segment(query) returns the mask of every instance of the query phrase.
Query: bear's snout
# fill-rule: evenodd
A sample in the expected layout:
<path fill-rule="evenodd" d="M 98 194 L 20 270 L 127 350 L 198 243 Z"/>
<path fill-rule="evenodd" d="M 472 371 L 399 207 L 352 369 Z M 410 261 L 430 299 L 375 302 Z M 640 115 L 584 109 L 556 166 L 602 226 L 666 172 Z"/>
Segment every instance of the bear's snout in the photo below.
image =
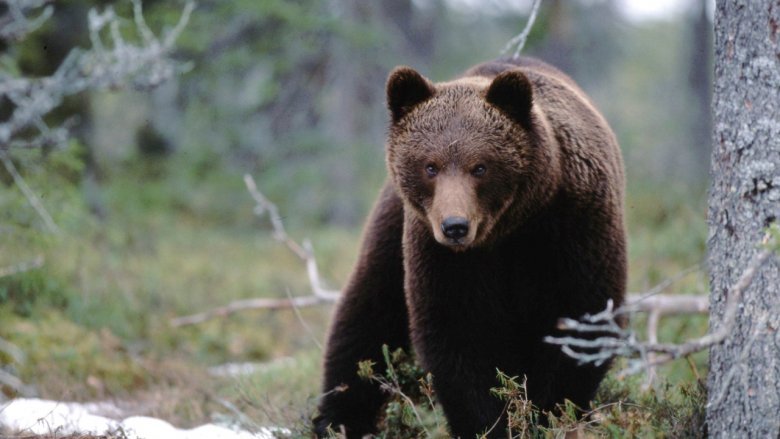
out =
<path fill-rule="evenodd" d="M 427 214 L 427 218 L 436 241 L 456 251 L 462 251 L 474 245 L 481 218 L 479 214 L 479 208 L 474 186 L 470 178 L 458 173 L 446 173 L 437 177 L 435 185 L 434 196 Z"/>
<path fill-rule="evenodd" d="M 441 224 L 441 229 L 445 236 L 453 240 L 459 240 L 468 235 L 469 229 L 469 222 L 466 218 L 458 216 L 453 216 L 445 219 Z"/>

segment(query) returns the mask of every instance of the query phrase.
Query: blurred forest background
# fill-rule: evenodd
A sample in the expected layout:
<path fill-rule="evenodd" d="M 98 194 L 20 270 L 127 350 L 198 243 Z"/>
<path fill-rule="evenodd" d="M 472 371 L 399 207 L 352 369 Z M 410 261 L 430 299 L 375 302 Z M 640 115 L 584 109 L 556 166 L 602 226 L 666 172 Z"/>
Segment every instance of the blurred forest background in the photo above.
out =
<path fill-rule="evenodd" d="M 177 44 L 175 55 L 189 69 L 151 91 L 86 92 L 70 97 L 46 120 L 52 125 L 73 120 L 72 138 L 67 148 L 9 149 L 10 157 L 63 232 L 51 234 L 5 170 L 0 168 L 0 268 L 43 257 L 42 268 L 0 277 L 0 336 L 25 352 L 24 361 L 0 354 L 0 366 L 48 398 L 75 400 L 116 399 L 135 412 L 160 416 L 182 425 L 196 424 L 216 415 L 235 416 L 235 408 L 258 424 L 295 425 L 312 410 L 319 390 L 320 350 L 331 308 L 300 309 L 303 322 L 291 310 L 248 312 L 194 326 L 172 329 L 170 319 L 245 298 L 309 294 L 304 266 L 271 236 L 267 222 L 255 215 L 241 175 L 251 173 L 264 193 L 277 204 L 292 237 L 312 239 L 323 277 L 336 289 L 344 284 L 355 259 L 362 223 L 385 176 L 383 141 L 388 118 L 384 105 L 384 81 L 392 66 L 405 63 L 435 81 L 450 79 L 474 64 L 497 57 L 508 40 L 524 28 L 531 1 L 405 0 L 377 1 L 347 0 L 200 0 Z M 524 52 L 556 65 L 572 76 L 594 100 L 618 135 L 627 168 L 630 265 L 630 291 L 640 292 L 703 260 L 706 236 L 705 201 L 710 155 L 710 103 L 712 42 L 711 1 L 680 0 L 660 15 L 638 13 L 627 0 L 545 0 Z M 63 0 L 55 2 L 52 18 L 22 42 L 0 44 L 0 69 L 17 76 L 51 75 L 73 47 L 89 47 L 88 9 L 112 4 L 123 17 L 132 17 L 130 2 Z M 655 393 L 706 375 L 706 353 L 665 368 Z M 176 23 L 184 2 L 144 0 L 145 17 L 154 31 Z M 671 341 L 705 332 L 706 316 L 665 318 L 661 338 Z M 705 294 L 707 277 L 699 270 L 675 285 L 680 294 Z M 262 364 L 238 376 L 213 367 L 228 363 Z M 9 103 L 0 101 L 0 122 L 9 116 Z M 137 38 L 129 24 L 127 38 Z M 4 386 L 6 398 L 16 392 Z"/>

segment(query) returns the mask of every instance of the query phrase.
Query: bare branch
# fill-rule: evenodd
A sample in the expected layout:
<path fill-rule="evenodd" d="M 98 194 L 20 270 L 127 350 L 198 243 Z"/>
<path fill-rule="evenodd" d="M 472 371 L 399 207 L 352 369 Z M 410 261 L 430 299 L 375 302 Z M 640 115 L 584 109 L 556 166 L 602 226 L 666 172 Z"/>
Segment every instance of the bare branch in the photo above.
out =
<path fill-rule="evenodd" d="M 75 49 L 71 51 L 52 76 L 40 78 L 17 78 L 6 72 L 0 70 L 0 98 L 6 97 L 12 105 L 12 112 L 9 118 L 0 124 L 0 160 L 29 203 L 41 218 L 49 231 L 59 235 L 60 230 L 37 195 L 31 190 L 15 167 L 7 152 L 11 147 L 38 148 L 49 146 L 64 146 L 69 138 L 71 119 L 62 126 L 52 129 L 44 122 L 44 116 L 59 106 L 65 97 L 90 89 L 116 88 L 130 82 L 135 88 L 149 88 L 159 84 L 182 69 L 168 57 L 173 44 L 187 22 L 194 6 L 192 2 L 187 3 L 176 27 L 165 35 L 162 42 L 150 31 L 143 17 L 139 0 L 133 0 L 135 22 L 143 41 L 139 46 L 126 42 L 119 31 L 119 19 L 110 6 L 102 14 L 93 9 L 89 13 L 89 32 L 93 47 L 87 51 Z M 7 13 L 0 18 L 0 38 L 19 38 L 36 27 L 51 15 L 51 6 L 47 6 L 39 16 L 32 20 L 26 18 L 29 12 L 46 4 L 48 0 L 0 0 L 8 8 Z M 111 36 L 110 49 L 102 42 L 101 31 L 109 27 Z"/>
<path fill-rule="evenodd" d="M 247 173 L 243 178 L 248 191 L 256 203 L 254 213 L 260 217 L 267 213 L 273 228 L 273 235 L 275 239 L 283 244 L 305 264 L 311 290 L 311 295 L 294 297 L 288 295 L 287 299 L 261 298 L 234 301 L 224 306 L 188 316 L 178 317 L 171 320 L 170 324 L 175 327 L 197 324 L 216 318 L 225 317 L 240 311 L 262 309 L 294 309 L 318 305 L 335 302 L 340 295 L 339 291 L 331 290 L 324 287 L 320 277 L 312 245 L 307 238 L 301 245 L 288 236 L 276 205 L 268 200 L 258 189 L 255 180 Z"/>
<path fill-rule="evenodd" d="M 26 183 L 9 157 L 6 151 L 0 150 L 0 159 L 8 173 L 12 176 L 14 182 L 23 194 L 29 203 L 39 215 L 50 232 L 54 234 L 60 234 L 61 232 L 51 216 L 45 208 L 39 197 L 35 193 Z"/>
<path fill-rule="evenodd" d="M 276 205 L 270 202 L 258 189 L 254 179 L 248 174 L 244 174 L 244 180 L 248 191 L 256 202 L 255 215 L 262 216 L 264 212 L 268 212 L 274 231 L 274 238 L 286 245 L 295 255 L 305 263 L 309 280 L 312 290 L 313 295 L 325 301 L 334 301 L 338 299 L 340 292 L 327 289 L 323 287 L 319 274 L 316 260 L 311 242 L 307 239 L 304 240 L 302 245 L 290 238 L 287 233 Z"/>
<path fill-rule="evenodd" d="M 315 345 L 320 351 L 324 352 L 324 348 L 321 342 L 316 336 L 311 328 L 301 314 L 299 308 L 296 306 L 292 306 L 292 309 L 296 317 L 302 326 L 308 334 Z M 288 299 L 293 300 L 293 298 L 294 299 L 289 290 L 286 291 Z"/>
<path fill-rule="evenodd" d="M 511 39 L 504 48 L 501 53 L 503 55 L 509 52 L 515 46 L 515 50 L 511 58 L 516 60 L 519 56 L 526 42 L 527 38 L 534 23 L 542 0 L 534 0 L 532 7 L 532 9 L 525 27 L 521 33 Z"/>
<path fill-rule="evenodd" d="M 322 304 L 326 301 L 319 297 L 311 295 L 312 296 L 305 296 L 295 297 L 291 299 L 287 298 L 258 298 L 234 301 L 224 306 L 212 309 L 208 311 L 188 316 L 175 318 L 171 320 L 172 327 L 178 327 L 198 324 L 215 318 L 226 317 L 240 311 L 263 309 L 273 310 L 308 307 Z"/>
<path fill-rule="evenodd" d="M 663 292 L 679 281 L 691 274 L 699 271 L 703 267 L 700 262 L 681 271 L 673 276 L 662 281 L 643 293 L 636 293 L 640 296 L 633 301 L 638 304 L 648 299 Z"/>
<path fill-rule="evenodd" d="M 120 21 L 110 6 L 100 13 L 93 9 L 89 13 L 89 29 L 92 48 L 88 50 L 73 49 L 52 76 L 40 78 L 16 78 L 5 72 L 0 72 L 0 97 L 5 96 L 14 104 L 13 112 L 6 122 L 0 123 L 0 149 L 8 149 L 17 136 L 29 129 L 37 130 L 39 136 L 46 136 L 48 129 L 43 122 L 43 117 L 61 104 L 63 98 L 90 89 L 117 89 L 128 83 L 137 89 L 153 88 L 185 68 L 169 57 L 173 44 L 187 22 L 195 4 L 188 1 L 177 25 L 160 39 L 152 34 L 142 17 L 139 0 L 133 0 L 136 24 L 143 40 L 141 44 L 135 44 L 124 39 L 119 31 Z M 109 29 L 110 40 L 108 44 L 104 43 L 101 33 L 104 29 Z M 40 144 L 40 140 L 32 139 L 27 144 Z"/>
<path fill-rule="evenodd" d="M 654 310 L 649 313 L 647 321 L 647 340 L 649 344 L 657 344 L 658 342 L 657 331 L 658 325 L 661 315 L 659 311 Z M 653 366 L 648 366 L 645 381 L 643 385 L 644 389 L 649 389 L 655 380 L 657 367 Z M 656 361 L 656 354 L 653 352 L 648 352 L 647 356 L 647 360 L 652 363 L 652 362 Z"/>
<path fill-rule="evenodd" d="M 46 4 L 54 2 L 52 0 L 0 0 L 0 4 L 6 4 L 6 11 L 4 15 L 0 16 L 0 40 L 13 41 L 17 41 L 22 39 L 28 34 L 39 28 L 44 22 L 50 18 L 53 12 L 53 7 Z M 43 8 L 35 18 L 29 18 L 33 13 L 42 6 Z"/>
<path fill-rule="evenodd" d="M 722 322 L 719 327 L 704 336 L 679 344 L 658 343 L 655 333 L 658 318 L 662 314 L 674 314 L 684 312 L 702 312 L 705 308 L 706 301 L 699 298 L 680 296 L 680 301 L 672 305 L 667 296 L 650 297 L 635 303 L 629 303 L 623 308 L 612 311 L 611 302 L 605 311 L 593 316 L 587 315 L 578 320 L 562 319 L 559 323 L 559 329 L 583 333 L 607 333 L 606 336 L 593 339 L 574 336 L 556 337 L 545 337 L 545 342 L 562 346 L 563 352 L 582 363 L 602 364 L 615 356 L 622 356 L 628 358 L 628 365 L 618 374 L 621 376 L 633 374 L 646 370 L 652 370 L 656 366 L 706 349 L 715 344 L 722 342 L 733 328 L 743 291 L 750 285 L 757 271 L 774 253 L 771 248 L 766 248 L 757 254 L 747 266 L 731 289 L 726 303 Z M 619 314 L 646 310 L 651 313 L 648 329 L 653 331 L 646 341 L 639 341 L 633 332 L 612 330 L 617 325 L 616 321 Z M 587 349 L 586 353 L 572 348 Z"/>
<path fill-rule="evenodd" d="M 650 297 L 643 295 L 631 295 L 626 302 L 620 309 L 620 313 L 632 313 L 639 312 L 658 313 L 659 317 L 663 315 L 692 314 L 708 312 L 709 306 L 709 301 L 707 296 L 695 295 L 657 295 Z"/>

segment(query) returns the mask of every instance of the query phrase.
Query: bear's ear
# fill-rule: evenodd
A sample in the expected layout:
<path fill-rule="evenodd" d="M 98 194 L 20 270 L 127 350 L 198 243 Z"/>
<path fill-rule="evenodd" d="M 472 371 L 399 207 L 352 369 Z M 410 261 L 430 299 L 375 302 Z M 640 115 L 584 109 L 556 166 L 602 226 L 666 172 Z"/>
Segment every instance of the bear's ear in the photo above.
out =
<path fill-rule="evenodd" d="M 391 115 L 393 123 L 397 123 L 401 118 L 407 114 L 417 105 L 433 96 L 434 92 L 434 87 L 427 79 L 411 68 L 407 67 L 396 67 L 390 74 L 386 85 L 387 102 Z"/>
<path fill-rule="evenodd" d="M 532 90 L 531 83 L 523 73 L 517 70 L 510 70 L 502 73 L 496 76 L 489 87 L 486 94 L 486 101 L 497 108 L 524 127 L 530 130 L 531 124 Z"/>

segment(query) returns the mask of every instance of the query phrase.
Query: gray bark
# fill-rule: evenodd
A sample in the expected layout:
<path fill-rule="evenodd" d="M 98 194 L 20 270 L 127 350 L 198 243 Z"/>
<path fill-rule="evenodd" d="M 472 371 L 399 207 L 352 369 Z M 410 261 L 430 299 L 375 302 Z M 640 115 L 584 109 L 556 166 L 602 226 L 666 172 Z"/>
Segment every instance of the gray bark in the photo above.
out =
<path fill-rule="evenodd" d="M 716 329 L 721 325 L 724 305 L 731 287 L 758 251 L 758 246 L 766 227 L 780 216 L 780 50 L 778 30 L 780 23 L 780 3 L 774 0 L 724 0 L 717 3 L 715 30 L 715 77 L 713 101 L 714 130 L 712 162 L 712 182 L 709 204 L 709 264 L 711 272 L 711 326 Z M 750 437 L 780 437 L 780 263 L 775 255 L 759 269 L 754 280 L 744 293 L 735 326 L 725 341 L 711 349 L 707 417 L 709 436 L 717 438 Z"/>

